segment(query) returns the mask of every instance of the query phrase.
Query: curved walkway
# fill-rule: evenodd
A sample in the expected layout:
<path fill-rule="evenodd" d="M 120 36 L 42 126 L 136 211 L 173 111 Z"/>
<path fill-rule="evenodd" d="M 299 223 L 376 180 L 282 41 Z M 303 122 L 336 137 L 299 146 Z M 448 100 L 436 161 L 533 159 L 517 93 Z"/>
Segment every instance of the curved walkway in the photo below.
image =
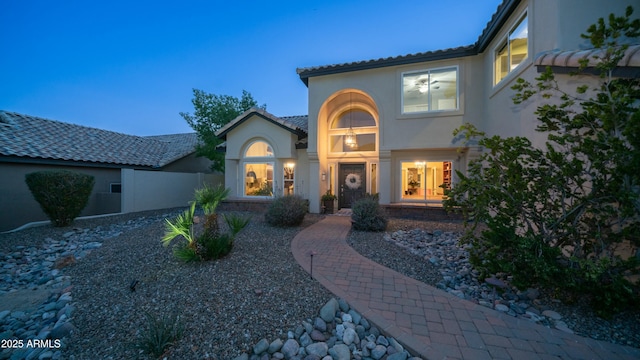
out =
<path fill-rule="evenodd" d="M 640 349 L 593 340 L 542 326 L 523 319 L 513 317 L 459 298 L 382 266 L 360 255 L 347 244 L 345 240 L 350 230 L 350 216 L 328 216 L 319 222 L 301 231 L 292 242 L 293 255 L 303 268 L 330 291 L 347 302 L 383 332 L 397 339 L 412 353 L 427 359 L 640 359 Z"/>

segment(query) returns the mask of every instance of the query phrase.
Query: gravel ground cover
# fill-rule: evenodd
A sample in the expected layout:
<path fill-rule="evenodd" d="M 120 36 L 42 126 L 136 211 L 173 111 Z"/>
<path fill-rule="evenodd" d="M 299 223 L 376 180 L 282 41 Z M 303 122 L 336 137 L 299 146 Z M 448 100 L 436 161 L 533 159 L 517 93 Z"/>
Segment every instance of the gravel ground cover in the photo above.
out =
<path fill-rule="evenodd" d="M 154 316 L 177 315 L 184 328 L 182 339 L 165 354 L 167 359 L 231 359 L 248 350 L 262 338 L 286 338 L 286 334 L 303 320 L 317 316 L 317 311 L 333 296 L 300 267 L 291 254 L 290 242 L 301 229 L 319 220 L 320 216 L 309 214 L 301 227 L 285 229 L 270 227 L 263 222 L 263 216 L 255 214 L 239 214 L 252 216 L 251 222 L 237 237 L 231 254 L 218 261 L 184 264 L 174 258 L 170 248 L 161 247 L 160 239 L 165 231 L 161 216 L 153 224 L 126 232 L 117 237 L 104 241 L 103 245 L 63 271 L 71 277 L 73 302 L 76 308 L 73 317 L 73 325 L 78 329 L 67 342 L 64 359 L 150 359 L 133 347 L 146 325 L 145 313 Z M 61 236 L 70 229 L 57 229 L 46 226 L 0 236 L 0 247 L 6 249 L 18 244 L 37 245 L 39 238 Z M 136 215 L 76 221 L 73 226 L 83 228 L 107 225 L 112 222 L 134 220 Z M 134 292 L 129 289 L 134 280 L 138 281 Z M 145 213 L 146 217 L 162 215 L 162 213 Z"/>
<path fill-rule="evenodd" d="M 150 359 L 133 346 L 147 323 L 145 316 L 177 315 L 184 328 L 183 337 L 164 355 L 168 359 L 231 359 L 248 350 L 261 339 L 286 339 L 286 334 L 306 319 L 315 317 L 318 311 L 332 296 L 296 263 L 290 251 L 291 240 L 303 228 L 323 218 L 319 215 L 308 214 L 300 227 L 288 229 L 269 227 L 261 214 L 240 214 L 253 216 L 251 222 L 237 237 L 232 253 L 219 261 L 188 264 L 181 263 L 172 256 L 171 249 L 160 246 L 160 240 L 164 232 L 163 218 L 178 214 L 176 210 L 130 214 L 76 221 L 72 227 L 85 228 L 106 227 L 113 223 L 134 222 L 141 217 L 156 217 L 156 221 L 104 241 L 101 247 L 62 271 L 71 277 L 74 310 L 73 323 L 78 329 L 66 343 L 64 359 Z M 440 271 L 428 262 L 385 240 L 382 233 L 354 232 L 349 235 L 349 243 L 364 256 L 425 283 L 435 285 L 441 278 Z M 578 334 L 616 343 L 616 334 L 622 333 L 640 345 L 640 317 L 637 312 L 617 317 L 611 321 L 600 320 L 583 307 L 562 305 L 548 298 L 556 311 L 562 313 Z M 46 226 L 0 235 L 0 251 L 7 252 L 19 245 L 38 246 L 46 237 L 59 238 L 70 229 Z M 392 219 L 387 231 L 421 229 L 449 231 L 461 231 L 461 224 L 454 222 L 432 222 Z M 129 288 L 133 281 L 138 281 L 134 292 Z"/>

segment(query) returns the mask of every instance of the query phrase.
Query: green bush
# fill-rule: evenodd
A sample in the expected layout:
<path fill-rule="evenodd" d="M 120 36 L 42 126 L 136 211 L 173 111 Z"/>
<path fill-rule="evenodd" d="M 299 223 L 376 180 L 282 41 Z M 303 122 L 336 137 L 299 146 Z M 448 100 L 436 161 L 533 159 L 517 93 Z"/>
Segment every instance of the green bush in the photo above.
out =
<path fill-rule="evenodd" d="M 94 177 L 89 175 L 63 170 L 56 170 L 52 171 L 42 171 L 26 174 L 25 179 L 26 183 L 35 199 L 40 205 L 45 214 L 49 217 L 53 226 L 61 227 L 70 225 L 86 206 L 93 188 L 95 181 Z"/>
<path fill-rule="evenodd" d="M 198 248 L 198 254 L 202 260 L 215 260 L 223 257 L 230 253 L 233 247 L 234 237 L 230 234 L 220 234 L 214 235 L 208 232 L 205 232 L 197 238 Z"/>
<path fill-rule="evenodd" d="M 191 247 L 185 243 L 174 246 L 173 251 L 174 256 L 181 261 L 186 262 L 191 262 L 198 261 L 201 259 L 197 252 L 196 253 L 197 249 L 195 247 Z M 197 242 L 193 244 L 197 244 Z"/>
<path fill-rule="evenodd" d="M 308 210 L 308 202 L 301 197 L 296 195 L 290 195 L 288 196 L 278 197 L 270 204 L 265 215 L 265 219 L 270 225 L 282 227 L 286 227 L 297 226 L 301 224 Z"/>
<path fill-rule="evenodd" d="M 454 137 L 463 136 L 467 146 L 483 148 L 480 156 L 468 162 L 466 174 L 456 170 L 459 181 L 446 194 L 445 209 L 463 212 L 467 226 L 461 242 L 470 246 L 470 261 L 480 273 L 507 273 L 512 279 L 511 283 L 521 289 L 529 287 L 556 288 L 560 283 L 571 298 L 588 298 L 597 314 L 604 316 L 629 308 L 638 301 L 640 282 L 626 277 L 640 271 L 637 256 L 624 257 L 618 251 L 624 243 L 637 248 L 640 244 L 640 137 L 638 96 L 640 88 L 638 79 L 613 76 L 630 43 L 640 38 L 640 19 L 632 19 L 633 8 L 628 7 L 623 17 L 609 15 L 608 22 L 602 17 L 581 36 L 590 40 L 599 55 L 595 62 L 587 58 L 581 59 L 578 74 L 590 66 L 599 74 L 598 85 L 581 85 L 569 90 L 562 88 L 575 82 L 559 81 L 550 67 L 540 74 L 534 83 L 521 79 L 515 80 L 513 103 L 530 105 L 529 100 L 536 97 L 542 101 L 534 111 L 538 121 L 536 129 L 546 140 L 543 146 L 535 146 L 528 137 L 488 136 L 471 124 L 464 124 L 453 133 Z"/>
<path fill-rule="evenodd" d="M 355 230 L 368 231 L 384 231 L 386 228 L 388 220 L 386 213 L 383 208 L 379 205 L 377 196 L 368 195 L 356 201 L 352 206 L 352 214 L 351 218 L 352 222 L 352 226 Z"/>

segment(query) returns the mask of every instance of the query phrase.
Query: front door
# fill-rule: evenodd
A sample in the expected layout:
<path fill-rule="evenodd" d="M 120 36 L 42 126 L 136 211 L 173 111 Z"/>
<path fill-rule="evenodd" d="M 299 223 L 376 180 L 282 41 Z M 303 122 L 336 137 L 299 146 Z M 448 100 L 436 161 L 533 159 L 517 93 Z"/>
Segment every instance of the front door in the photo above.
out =
<path fill-rule="evenodd" d="M 366 179 L 365 164 L 340 164 L 339 169 L 339 189 L 338 204 L 339 208 L 351 208 L 353 203 L 364 196 L 366 191 Z"/>

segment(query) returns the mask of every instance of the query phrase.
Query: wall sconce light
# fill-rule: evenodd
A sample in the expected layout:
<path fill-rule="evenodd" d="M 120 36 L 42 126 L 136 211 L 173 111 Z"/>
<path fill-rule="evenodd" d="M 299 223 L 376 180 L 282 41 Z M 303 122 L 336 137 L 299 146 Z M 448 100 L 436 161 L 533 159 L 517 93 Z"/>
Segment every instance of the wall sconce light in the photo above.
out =
<path fill-rule="evenodd" d="M 321 175 L 322 181 L 326 181 L 326 173 L 323 172 Z"/>
<path fill-rule="evenodd" d="M 284 165 L 284 169 L 285 175 L 291 175 L 293 174 L 293 170 L 295 166 L 295 164 L 293 163 L 287 163 Z"/>

